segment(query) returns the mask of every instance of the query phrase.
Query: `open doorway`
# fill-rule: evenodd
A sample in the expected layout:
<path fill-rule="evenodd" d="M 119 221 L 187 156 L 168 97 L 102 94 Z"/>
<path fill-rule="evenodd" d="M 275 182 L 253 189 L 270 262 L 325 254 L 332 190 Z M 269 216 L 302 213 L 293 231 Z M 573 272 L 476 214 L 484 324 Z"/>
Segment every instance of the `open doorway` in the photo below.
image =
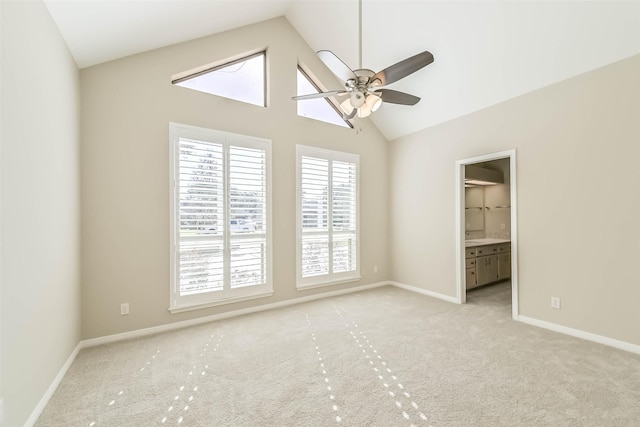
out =
<path fill-rule="evenodd" d="M 467 290 L 479 286 L 488 286 L 494 282 L 504 282 L 506 277 L 511 282 L 511 298 L 512 316 L 515 320 L 518 315 L 517 239 L 516 156 L 515 149 L 456 161 L 456 254 L 457 302 L 462 304 L 467 302 Z M 483 264 L 476 268 L 476 262 Z"/>

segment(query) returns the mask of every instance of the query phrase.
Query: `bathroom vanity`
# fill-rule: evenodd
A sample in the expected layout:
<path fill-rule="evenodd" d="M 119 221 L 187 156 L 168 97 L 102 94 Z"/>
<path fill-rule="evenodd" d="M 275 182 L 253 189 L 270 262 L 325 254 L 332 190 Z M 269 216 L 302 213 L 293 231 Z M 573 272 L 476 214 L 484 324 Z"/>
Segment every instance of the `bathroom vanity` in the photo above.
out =
<path fill-rule="evenodd" d="M 492 238 L 476 239 L 465 241 L 466 275 L 466 289 L 468 290 L 480 286 L 504 280 L 511 277 L 511 240 Z"/>

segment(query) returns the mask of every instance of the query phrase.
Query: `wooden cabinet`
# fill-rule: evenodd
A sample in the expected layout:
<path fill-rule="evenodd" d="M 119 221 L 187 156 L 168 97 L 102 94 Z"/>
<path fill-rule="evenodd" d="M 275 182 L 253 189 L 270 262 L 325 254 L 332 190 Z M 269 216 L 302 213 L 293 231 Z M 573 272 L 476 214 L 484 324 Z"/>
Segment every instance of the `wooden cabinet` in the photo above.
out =
<path fill-rule="evenodd" d="M 498 261 L 497 259 L 498 265 L 498 280 L 506 279 L 511 277 L 511 255 L 509 251 L 505 253 L 501 253 L 497 255 Z"/>
<path fill-rule="evenodd" d="M 501 280 L 507 279 L 511 277 L 511 258 L 510 243 L 502 243 L 498 244 L 489 244 L 466 248 L 465 252 L 466 264 L 466 289 L 470 289 Z"/>
<path fill-rule="evenodd" d="M 484 246 L 480 246 L 476 248 L 476 254 L 478 257 L 488 255 L 497 254 L 498 252 L 498 246 L 500 245 L 488 245 Z"/>
<path fill-rule="evenodd" d="M 478 286 L 484 285 L 498 280 L 498 259 L 497 255 L 488 255 L 486 256 L 480 256 L 476 258 L 476 280 Z"/>
<path fill-rule="evenodd" d="M 477 286 L 476 275 L 476 255 L 475 257 L 476 252 L 475 248 L 471 249 L 467 249 L 465 254 L 466 258 L 466 289 L 471 289 Z"/>
<path fill-rule="evenodd" d="M 466 289 L 472 289 L 478 286 L 476 280 L 476 269 L 474 268 L 467 268 L 466 271 Z"/>

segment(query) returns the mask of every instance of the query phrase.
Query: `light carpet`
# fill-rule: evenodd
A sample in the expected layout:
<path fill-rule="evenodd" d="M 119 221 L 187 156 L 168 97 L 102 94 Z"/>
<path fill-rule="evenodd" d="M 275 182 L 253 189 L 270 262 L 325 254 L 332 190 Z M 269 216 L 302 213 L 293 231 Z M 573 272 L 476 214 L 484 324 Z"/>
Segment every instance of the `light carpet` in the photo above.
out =
<path fill-rule="evenodd" d="M 467 305 L 456 305 L 389 286 L 205 324 L 189 328 L 82 350 L 37 422 L 37 426 L 419 426 L 640 426 L 640 356 L 516 322 L 510 318 L 510 286 L 508 282 L 470 291 Z"/>

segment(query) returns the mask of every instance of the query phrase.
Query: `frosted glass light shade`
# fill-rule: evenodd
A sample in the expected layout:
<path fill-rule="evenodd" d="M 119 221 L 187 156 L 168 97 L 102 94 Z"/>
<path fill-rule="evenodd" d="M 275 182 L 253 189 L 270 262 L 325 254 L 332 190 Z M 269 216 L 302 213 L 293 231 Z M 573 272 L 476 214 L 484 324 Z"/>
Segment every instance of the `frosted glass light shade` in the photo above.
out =
<path fill-rule="evenodd" d="M 365 102 L 366 101 L 365 96 L 366 95 L 361 92 L 357 91 L 355 91 L 351 93 L 350 99 L 351 105 L 355 108 L 360 108 Z"/>
<path fill-rule="evenodd" d="M 350 96 L 339 105 L 343 112 L 348 115 L 352 114 L 353 110 L 357 108 L 357 114 L 359 118 L 364 118 L 369 116 L 372 112 L 377 110 L 382 103 L 381 97 L 370 93 L 365 95 L 363 92 L 353 92 Z"/>
<path fill-rule="evenodd" d="M 363 118 L 368 117 L 371 113 L 372 112 L 371 109 L 367 103 L 365 103 L 358 109 L 358 113 L 357 114 L 359 118 Z"/>
<path fill-rule="evenodd" d="M 346 98 L 340 105 L 340 106 L 342 110 L 345 114 L 350 115 L 354 109 L 354 108 L 351 103 L 350 98 Z"/>
<path fill-rule="evenodd" d="M 382 103 L 382 99 L 378 96 L 373 94 L 369 94 L 367 97 L 366 102 L 372 112 L 374 112 L 379 108 Z"/>

